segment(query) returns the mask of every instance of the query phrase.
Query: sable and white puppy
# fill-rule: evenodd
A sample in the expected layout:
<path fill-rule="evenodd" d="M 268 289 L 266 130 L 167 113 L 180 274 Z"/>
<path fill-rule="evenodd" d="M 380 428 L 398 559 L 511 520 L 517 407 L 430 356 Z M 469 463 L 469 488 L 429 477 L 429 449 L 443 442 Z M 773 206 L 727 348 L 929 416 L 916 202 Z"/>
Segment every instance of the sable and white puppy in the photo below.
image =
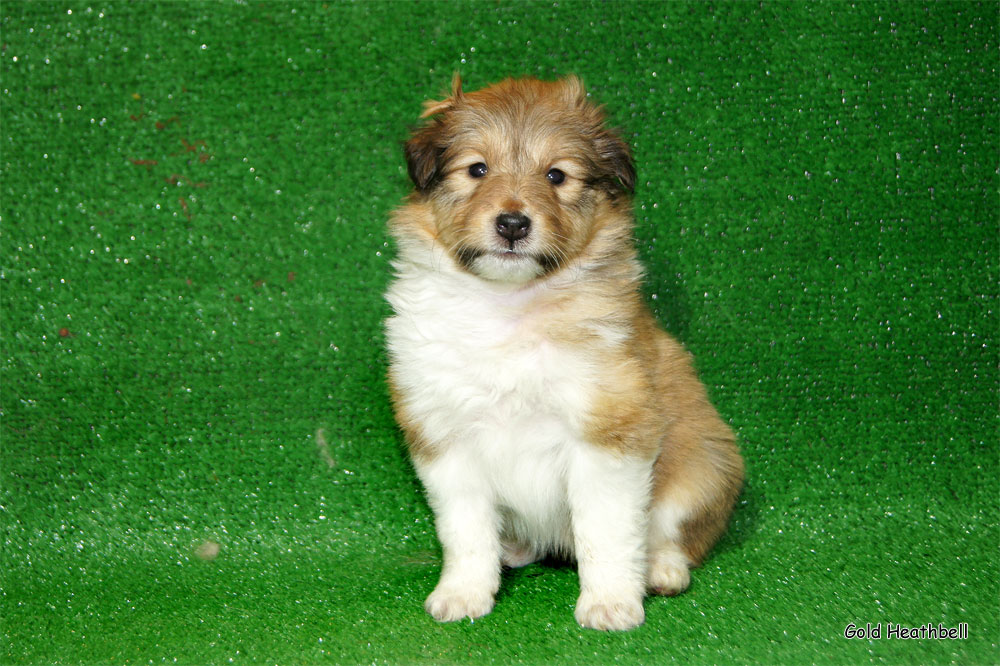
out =
<path fill-rule="evenodd" d="M 589 103 L 581 83 L 573 76 L 556 82 L 511 78 L 477 92 L 463 93 L 457 74 L 448 99 L 426 102 L 423 116 L 432 118 L 405 145 L 409 171 L 416 188 L 390 222 L 397 245 L 396 278 L 386 295 L 396 313 L 386 321 L 394 408 L 434 514 L 445 561 L 440 581 L 424 606 L 440 622 L 479 617 L 492 611 L 503 565 L 520 566 L 552 553 L 577 560 L 581 589 L 574 616 L 586 628 L 621 630 L 642 624 L 644 593 L 677 594 L 689 585 L 689 567 L 697 565 L 723 531 L 742 484 L 743 464 L 730 430 L 711 405 L 683 347 L 659 328 L 638 293 L 642 270 L 633 247 L 631 197 L 636 174 L 628 146 L 604 125 L 603 111 Z"/>

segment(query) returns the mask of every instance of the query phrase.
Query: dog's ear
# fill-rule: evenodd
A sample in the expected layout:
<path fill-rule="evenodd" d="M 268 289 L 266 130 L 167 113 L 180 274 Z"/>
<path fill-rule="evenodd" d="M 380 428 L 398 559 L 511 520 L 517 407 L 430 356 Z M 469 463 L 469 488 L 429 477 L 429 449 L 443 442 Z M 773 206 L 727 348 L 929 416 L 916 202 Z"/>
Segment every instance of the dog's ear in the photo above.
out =
<path fill-rule="evenodd" d="M 428 190 L 440 179 L 443 157 L 446 147 L 444 138 L 445 124 L 441 118 L 436 118 L 422 128 L 416 131 L 406 143 L 404 149 L 409 176 L 419 191 L 424 192 Z M 462 84 L 460 74 L 456 71 L 453 75 L 451 83 L 451 95 L 443 100 L 425 100 L 421 118 L 445 114 L 463 101 Z"/>
<path fill-rule="evenodd" d="M 587 99 L 587 93 L 583 83 L 576 75 L 568 75 L 561 80 L 564 99 L 569 105 L 583 109 L 585 116 L 596 130 L 594 145 L 600 158 L 601 166 L 606 176 L 600 180 L 609 184 L 612 190 L 617 190 L 633 194 L 636 180 L 636 169 L 629 147 L 617 133 L 604 127 L 605 118 L 602 107 L 590 104 Z"/>
<path fill-rule="evenodd" d="M 563 78 L 561 81 L 565 101 L 571 106 L 576 107 L 584 107 L 587 103 L 587 95 L 584 84 L 577 76 L 571 74 Z"/>
<path fill-rule="evenodd" d="M 424 192 L 428 190 L 440 179 L 444 152 L 445 148 L 441 141 L 442 125 L 439 121 L 435 121 L 429 125 L 415 132 L 405 145 L 404 150 L 409 176 L 419 191 Z"/>
<path fill-rule="evenodd" d="M 600 132 L 595 140 L 595 147 L 614 184 L 621 190 L 629 194 L 634 192 L 637 177 L 635 165 L 630 149 L 623 139 L 614 132 L 606 129 Z"/>
<path fill-rule="evenodd" d="M 423 103 L 424 109 L 420 117 L 425 118 L 441 113 L 444 113 L 463 100 L 462 85 L 460 74 L 457 71 L 453 73 L 451 84 L 451 95 L 443 100 L 428 100 Z"/>

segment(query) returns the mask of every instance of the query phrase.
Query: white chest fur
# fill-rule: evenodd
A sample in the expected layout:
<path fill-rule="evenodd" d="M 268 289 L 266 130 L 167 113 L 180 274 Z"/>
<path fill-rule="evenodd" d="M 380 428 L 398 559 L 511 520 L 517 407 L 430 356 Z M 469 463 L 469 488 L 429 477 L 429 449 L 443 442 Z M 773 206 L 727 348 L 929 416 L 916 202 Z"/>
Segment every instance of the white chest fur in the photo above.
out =
<path fill-rule="evenodd" d="M 565 476 L 572 456 L 577 455 L 596 371 L 580 350 L 552 341 L 550 320 L 536 293 L 525 291 L 504 293 L 474 279 L 456 275 L 414 271 L 399 278 L 387 295 L 397 314 L 387 321 L 388 344 L 393 361 L 393 378 L 406 404 L 407 413 L 420 424 L 422 434 L 435 449 L 434 465 L 416 465 L 426 485 L 429 473 L 453 478 L 452 484 L 486 485 L 498 510 L 507 513 L 508 528 L 522 533 L 530 541 L 562 549 L 570 548 Z"/>

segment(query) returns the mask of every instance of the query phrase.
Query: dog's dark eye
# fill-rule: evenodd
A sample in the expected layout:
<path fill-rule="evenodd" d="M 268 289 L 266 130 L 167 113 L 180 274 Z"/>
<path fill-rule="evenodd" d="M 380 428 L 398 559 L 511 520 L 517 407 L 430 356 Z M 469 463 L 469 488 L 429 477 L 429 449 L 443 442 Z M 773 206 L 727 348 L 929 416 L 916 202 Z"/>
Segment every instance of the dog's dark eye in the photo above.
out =
<path fill-rule="evenodd" d="M 559 169 L 553 168 L 548 171 L 546 176 L 550 183 L 554 185 L 558 185 L 564 182 L 566 176 L 564 172 Z"/>
<path fill-rule="evenodd" d="M 473 178 L 482 178 L 487 174 L 488 170 L 487 165 L 483 163 L 479 162 L 471 165 L 468 170 L 469 175 Z"/>

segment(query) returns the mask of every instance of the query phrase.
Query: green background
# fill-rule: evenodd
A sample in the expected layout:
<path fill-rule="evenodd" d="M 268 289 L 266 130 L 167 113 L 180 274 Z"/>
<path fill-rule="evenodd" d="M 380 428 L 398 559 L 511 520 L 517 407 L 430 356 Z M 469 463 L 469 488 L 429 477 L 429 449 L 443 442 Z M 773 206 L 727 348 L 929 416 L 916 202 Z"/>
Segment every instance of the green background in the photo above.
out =
<path fill-rule="evenodd" d="M 996 3 L 307 3 L 25 3 L 7 0 L 1 5 L 2 389 L 0 664 L 452 663 L 995 663 L 1000 660 L 998 389 L 998 7 Z M 572 619 L 578 579 L 572 568 L 538 564 L 506 575 L 494 614 L 473 623 L 437 625 L 421 608 L 437 577 L 440 556 L 429 511 L 407 461 L 388 406 L 382 328 L 390 257 L 384 220 L 409 189 L 400 147 L 426 99 L 439 97 L 456 69 L 471 90 L 511 74 L 580 75 L 635 150 L 637 246 L 649 273 L 645 292 L 659 319 L 690 347 L 719 410 L 739 433 L 749 477 L 729 533 L 682 597 L 649 599 L 643 628 L 611 635 L 579 629 Z M 889 640 L 886 623 L 967 625 L 968 640 Z M 883 623 L 882 640 L 847 640 L 845 626 Z"/>

